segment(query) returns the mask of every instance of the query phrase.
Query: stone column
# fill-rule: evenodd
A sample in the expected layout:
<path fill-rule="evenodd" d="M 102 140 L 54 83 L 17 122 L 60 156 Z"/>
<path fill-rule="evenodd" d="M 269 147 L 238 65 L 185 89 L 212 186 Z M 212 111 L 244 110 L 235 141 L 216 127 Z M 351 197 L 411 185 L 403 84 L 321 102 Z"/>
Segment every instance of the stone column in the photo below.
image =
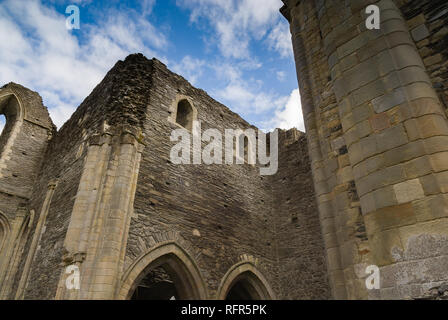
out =
<path fill-rule="evenodd" d="M 105 132 L 91 139 L 70 223 L 64 245 L 67 252 L 63 260 L 63 268 L 61 278 L 56 296 L 57 299 L 114 299 L 120 285 L 131 215 L 133 211 L 133 204 L 136 187 L 141 154 L 143 147 L 141 134 L 132 128 L 116 128 L 116 132 Z M 81 280 L 79 290 L 66 288 L 67 275 L 64 268 L 69 265 L 75 265 L 79 267 Z"/>
<path fill-rule="evenodd" d="M 30 247 L 27 254 L 23 270 L 18 286 L 15 297 L 15 299 L 23 299 L 28 281 L 29 275 L 31 271 L 31 265 L 35 257 L 39 242 L 43 232 L 50 206 L 53 195 L 57 184 L 57 180 L 53 180 L 48 183 L 48 187 L 45 199 L 41 209 Z"/>
<path fill-rule="evenodd" d="M 366 296 L 366 289 L 364 284 L 365 268 L 370 262 L 370 252 L 358 196 L 343 134 L 341 120 L 339 116 L 337 100 L 332 89 L 333 85 L 322 38 L 319 8 L 313 0 L 297 2 L 291 1 L 281 10 L 290 22 L 293 46 L 303 110 L 315 190 L 323 236 L 325 244 L 328 274 L 333 297 L 337 299 L 352 298 L 361 298 Z"/>
<path fill-rule="evenodd" d="M 392 0 L 372 1 L 317 1 L 325 52 L 327 56 L 339 109 L 344 135 L 367 230 L 373 263 L 381 268 L 381 298 L 404 298 L 421 296 L 427 289 L 448 279 L 448 123 L 444 111 L 427 75 L 424 66 L 399 10 Z M 370 3 L 374 3 L 381 8 L 381 30 L 366 30 L 364 9 Z"/>

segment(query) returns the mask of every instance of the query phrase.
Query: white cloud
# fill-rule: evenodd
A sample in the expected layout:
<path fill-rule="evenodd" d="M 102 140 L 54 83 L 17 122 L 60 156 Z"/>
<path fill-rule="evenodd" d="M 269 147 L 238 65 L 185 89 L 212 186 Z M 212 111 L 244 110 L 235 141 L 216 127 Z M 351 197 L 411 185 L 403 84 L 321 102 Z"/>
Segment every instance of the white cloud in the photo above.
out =
<path fill-rule="evenodd" d="M 217 78 L 223 82 L 231 82 L 229 83 L 240 81 L 243 75 L 242 74 L 243 67 L 236 65 L 238 64 L 222 63 L 214 63 L 216 64 L 211 64 L 210 67 L 213 68 L 216 74 Z"/>
<path fill-rule="evenodd" d="M 270 48 L 278 52 L 282 57 L 286 58 L 293 57 L 291 37 L 288 24 L 286 21 L 281 20 L 271 31 L 268 37 L 268 43 Z"/>
<path fill-rule="evenodd" d="M 155 4 L 156 0 L 141 0 L 140 3 L 142 10 L 142 14 L 145 16 L 149 16 L 152 12 L 152 10 Z"/>
<path fill-rule="evenodd" d="M 195 86 L 198 78 L 202 76 L 203 72 L 203 68 L 206 62 L 202 60 L 193 58 L 190 56 L 185 56 L 180 63 L 171 63 L 169 64 L 173 71 L 183 76 Z"/>
<path fill-rule="evenodd" d="M 76 109 L 74 105 L 61 100 L 60 95 L 54 92 L 45 90 L 40 92 L 39 92 L 46 104 L 54 106 L 58 106 L 53 108 L 49 108 L 49 112 L 51 118 L 55 124 L 63 124 L 72 114 Z"/>
<path fill-rule="evenodd" d="M 94 0 L 71 0 L 69 3 L 71 4 L 72 3 L 78 5 L 82 5 L 89 4 Z M 65 4 L 68 3 L 66 0 L 52 0 L 52 2 L 57 2 Z"/>
<path fill-rule="evenodd" d="M 283 81 L 284 81 L 286 77 L 286 73 L 283 71 L 277 71 L 276 74 L 278 80 L 282 82 Z"/>
<path fill-rule="evenodd" d="M 270 38 L 269 46 L 276 50 L 279 50 L 283 56 L 284 44 L 273 45 L 272 43 L 276 41 L 283 41 L 281 34 L 282 30 L 276 30 L 284 24 L 275 24 L 282 18 L 279 13 L 279 9 L 282 5 L 281 0 L 177 0 L 178 5 L 191 10 L 190 21 L 200 24 L 201 19 L 206 19 L 214 29 L 218 39 L 218 46 L 224 57 L 229 58 L 247 59 L 251 57 L 249 48 L 251 39 L 260 40 L 266 35 L 267 30 L 275 26 L 275 31 Z M 215 41 L 213 37 L 209 37 L 208 41 Z"/>
<path fill-rule="evenodd" d="M 60 127 L 69 117 L 76 107 L 93 89 L 101 80 L 109 69 L 120 59 L 124 59 L 129 53 L 140 52 L 149 57 L 155 56 L 155 50 L 162 50 L 168 43 L 166 37 L 162 34 L 139 13 L 133 10 L 104 12 L 105 18 L 99 21 L 98 25 L 83 24 L 81 11 L 81 30 L 66 30 L 65 24 L 66 16 L 43 4 L 38 0 L 23 1 L 5 0 L 0 8 L 0 84 L 14 81 L 40 93 L 56 125 Z M 145 1 L 145 15 L 150 11 L 153 1 Z M 75 36 L 74 31 L 83 34 L 82 42 Z"/>
<path fill-rule="evenodd" d="M 283 97 L 279 97 L 274 93 L 266 93 L 257 88 L 251 87 L 241 82 L 240 82 L 230 84 L 222 90 L 217 91 L 216 95 L 220 100 L 228 102 L 233 106 L 235 112 L 239 112 L 243 115 L 254 115 L 263 113 L 269 111 L 274 110 L 279 107 L 283 101 Z"/>
<path fill-rule="evenodd" d="M 249 41 L 258 40 L 272 50 L 279 52 L 279 56 L 287 56 L 290 45 L 287 23 L 278 19 L 283 19 L 278 12 L 281 0 L 178 0 L 178 4 L 191 9 L 191 21 L 202 22 L 204 18 L 214 22 L 214 31 L 221 53 L 215 61 L 207 61 L 188 55 L 179 62 L 170 61 L 162 54 L 169 43 L 165 35 L 147 20 L 156 0 L 146 0 L 140 4 L 139 12 L 132 9 L 118 11 L 114 9 L 103 9 L 95 26 L 83 23 L 81 9 L 81 30 L 68 31 L 65 27 L 66 15 L 42 4 L 40 0 L 21 1 L 5 0 L 0 8 L 0 85 L 12 81 L 19 83 L 41 93 L 55 124 L 59 127 L 65 122 L 80 103 L 102 79 L 107 71 L 120 59 L 124 59 L 129 53 L 141 52 L 148 57 L 156 56 L 176 72 L 184 76 L 195 85 L 207 75 L 216 78 L 221 85 L 214 90 L 209 88 L 210 94 L 244 116 L 249 117 L 269 128 L 279 127 L 284 128 L 295 126 L 303 129 L 300 109 L 300 99 L 281 95 L 270 89 L 260 80 L 247 77 L 246 72 L 259 69 L 263 66 L 249 51 Z M 273 72 L 273 77 L 281 81 L 286 78 L 284 71 Z M 272 120 L 259 122 L 271 114 L 276 114 Z M 81 0 L 77 3 L 84 4 L 90 2 Z"/>
<path fill-rule="evenodd" d="M 294 89 L 291 93 L 285 104 L 281 107 L 276 110 L 274 118 L 270 120 L 263 123 L 264 129 L 268 131 L 271 131 L 276 128 L 289 129 L 294 127 L 304 132 L 305 130 L 304 122 L 302 112 L 301 102 L 300 98 L 299 89 Z"/>
<path fill-rule="evenodd" d="M 259 64 L 247 64 L 245 61 L 240 63 L 221 63 L 208 65 L 215 71 L 217 79 L 225 85 L 222 88 L 213 90 L 209 93 L 218 100 L 232 107 L 232 110 L 239 113 L 244 116 L 260 114 L 278 108 L 282 103 L 282 97 L 280 97 L 274 92 L 267 92 L 263 89 L 264 83 L 260 80 L 252 79 L 245 79 L 243 71 L 248 69 L 250 70 L 258 68 Z"/>

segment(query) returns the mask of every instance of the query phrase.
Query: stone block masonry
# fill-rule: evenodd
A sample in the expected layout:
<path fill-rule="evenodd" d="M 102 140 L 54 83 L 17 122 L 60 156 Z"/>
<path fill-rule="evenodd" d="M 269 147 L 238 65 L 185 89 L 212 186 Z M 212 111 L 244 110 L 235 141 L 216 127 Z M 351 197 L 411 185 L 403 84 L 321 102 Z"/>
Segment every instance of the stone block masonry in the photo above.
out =
<path fill-rule="evenodd" d="M 309 143 L 308 143 L 322 228 L 324 235 L 328 269 L 333 298 L 367 299 L 416 298 L 427 296 L 430 288 L 448 281 L 447 256 L 444 248 L 448 246 L 447 220 L 448 209 L 446 200 L 448 151 L 448 126 L 446 110 L 446 33 L 444 29 L 448 12 L 446 1 L 381 0 L 345 1 L 284 0 L 285 5 L 281 10 L 290 23 L 298 77 Z M 364 290 L 365 266 L 370 264 L 380 266 L 381 281 L 380 290 Z M 365 7 L 375 3 L 380 9 L 380 30 L 367 30 L 365 26 Z"/>
<path fill-rule="evenodd" d="M 8 265 L 9 275 L 4 299 L 129 299 L 141 283 L 153 283 L 141 280 L 157 270 L 163 270 L 175 283 L 180 298 L 225 299 L 236 283 L 247 288 L 239 293 L 250 292 L 252 298 L 277 299 L 326 299 L 330 297 L 323 243 L 315 200 L 305 135 L 295 129 L 279 132 L 279 168 L 274 176 L 260 176 L 259 165 L 244 164 L 240 165 L 176 165 L 170 162 L 171 132 L 193 120 L 201 121 L 202 129 L 214 128 L 222 132 L 226 129 L 256 129 L 226 107 L 209 97 L 204 91 L 192 87 L 184 78 L 171 72 L 158 59 L 149 60 L 140 54 L 134 54 L 117 63 L 58 132 L 49 126 L 51 135 L 45 136 L 46 146 L 37 153 L 43 161 L 34 169 L 35 181 L 26 196 L 25 208 L 36 213 L 29 232 L 23 231 L 13 268 Z M 67 288 L 67 266 L 76 266 L 81 274 L 79 290 Z M 193 112 L 188 114 L 188 105 Z"/>
<path fill-rule="evenodd" d="M 2 299 L 122 299 L 147 297 L 151 286 L 165 286 L 163 292 L 181 299 L 220 299 L 231 298 L 274 299 L 440 299 L 446 296 L 448 277 L 448 146 L 446 47 L 447 3 L 442 0 L 339 0 L 282 0 L 285 4 L 281 11 L 289 22 L 307 135 L 295 130 L 279 131 L 279 166 L 275 176 L 259 176 L 260 165 L 178 165 L 170 162 L 171 132 L 181 127 L 191 131 L 193 121 L 200 121 L 203 129 L 257 129 L 156 60 L 149 60 L 140 54 L 133 54 L 115 65 L 60 130 L 56 131 L 38 94 L 11 82 L 0 90 L 0 110 L 8 119 L 0 141 L 0 295 Z M 380 7 L 380 30 L 366 30 L 364 9 L 371 3 Z M 366 267 L 374 264 L 380 268 L 380 289 L 368 290 L 365 284 Z M 80 269 L 80 290 L 67 287 L 67 266 Z"/>

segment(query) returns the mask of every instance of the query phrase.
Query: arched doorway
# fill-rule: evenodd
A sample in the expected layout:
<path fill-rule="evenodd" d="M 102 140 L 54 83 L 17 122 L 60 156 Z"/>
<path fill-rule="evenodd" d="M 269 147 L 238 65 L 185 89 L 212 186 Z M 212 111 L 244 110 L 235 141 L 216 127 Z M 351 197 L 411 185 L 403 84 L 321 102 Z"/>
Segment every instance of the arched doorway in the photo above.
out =
<path fill-rule="evenodd" d="M 259 292 L 262 291 L 257 288 L 257 284 L 252 278 L 250 273 L 247 273 L 247 275 L 243 274 L 237 279 L 236 279 L 234 284 L 230 288 L 225 298 L 227 300 L 258 300 L 263 299 Z"/>
<path fill-rule="evenodd" d="M 242 262 L 233 266 L 224 277 L 218 291 L 218 299 L 225 300 L 269 300 L 274 299 L 274 294 L 267 281 L 261 273 L 256 268 L 251 262 Z"/>
<path fill-rule="evenodd" d="M 150 271 L 148 273 L 138 284 L 132 295 L 131 300 L 176 300 L 180 299 L 179 293 L 175 281 L 171 275 L 164 269 L 166 268 L 162 266 L 153 269 Z"/>
<path fill-rule="evenodd" d="M 154 248 L 147 253 L 141 256 L 129 269 L 126 273 L 123 280 L 123 284 L 118 296 L 119 299 L 152 300 L 164 300 L 177 299 L 181 300 L 202 299 L 206 299 L 207 297 L 205 286 L 199 271 L 195 264 L 188 254 L 175 243 L 165 243 Z"/>
<path fill-rule="evenodd" d="M 1 213 L 0 214 L 0 256 L 1 258 L 2 252 L 6 244 L 8 235 L 9 234 L 10 228 L 7 218 Z M 1 262 L 0 264 L 1 266 Z"/>

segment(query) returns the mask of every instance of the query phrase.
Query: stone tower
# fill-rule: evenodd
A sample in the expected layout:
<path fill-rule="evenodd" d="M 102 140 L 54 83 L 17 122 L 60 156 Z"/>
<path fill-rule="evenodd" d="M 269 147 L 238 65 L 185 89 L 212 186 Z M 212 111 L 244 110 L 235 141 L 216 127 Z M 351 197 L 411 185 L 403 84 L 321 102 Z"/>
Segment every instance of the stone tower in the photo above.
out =
<path fill-rule="evenodd" d="M 7 125 L 0 138 L 3 151 L 0 158 L 0 252 L 1 270 L 0 287 L 2 299 L 170 299 L 326 299 L 330 297 L 323 244 L 315 200 L 305 135 L 297 130 L 278 131 L 278 171 L 271 176 L 260 176 L 260 164 L 192 164 L 180 165 L 171 162 L 170 151 L 175 142 L 169 140 L 174 129 L 192 130 L 192 121 L 200 121 L 203 130 L 215 129 L 223 133 L 225 129 L 256 129 L 230 110 L 167 69 L 165 65 L 156 59 L 149 60 L 140 54 L 132 54 L 114 66 L 64 125 L 56 132 L 38 94 L 11 83 L 0 90 L 0 111 L 7 116 Z M 79 274 L 79 287 L 69 280 Z"/>
<path fill-rule="evenodd" d="M 422 297 L 427 290 L 448 281 L 448 124 L 447 120 L 448 82 L 448 3 L 443 0 L 283 0 L 285 6 L 280 10 L 289 22 L 299 84 L 320 221 L 325 245 L 327 264 L 332 296 L 339 299 L 394 298 Z M 368 30 L 365 24 L 366 6 L 376 4 L 380 10 L 380 30 Z M 370 265 L 378 265 L 381 281 L 379 290 L 367 290 L 365 285 L 366 269 Z"/>

